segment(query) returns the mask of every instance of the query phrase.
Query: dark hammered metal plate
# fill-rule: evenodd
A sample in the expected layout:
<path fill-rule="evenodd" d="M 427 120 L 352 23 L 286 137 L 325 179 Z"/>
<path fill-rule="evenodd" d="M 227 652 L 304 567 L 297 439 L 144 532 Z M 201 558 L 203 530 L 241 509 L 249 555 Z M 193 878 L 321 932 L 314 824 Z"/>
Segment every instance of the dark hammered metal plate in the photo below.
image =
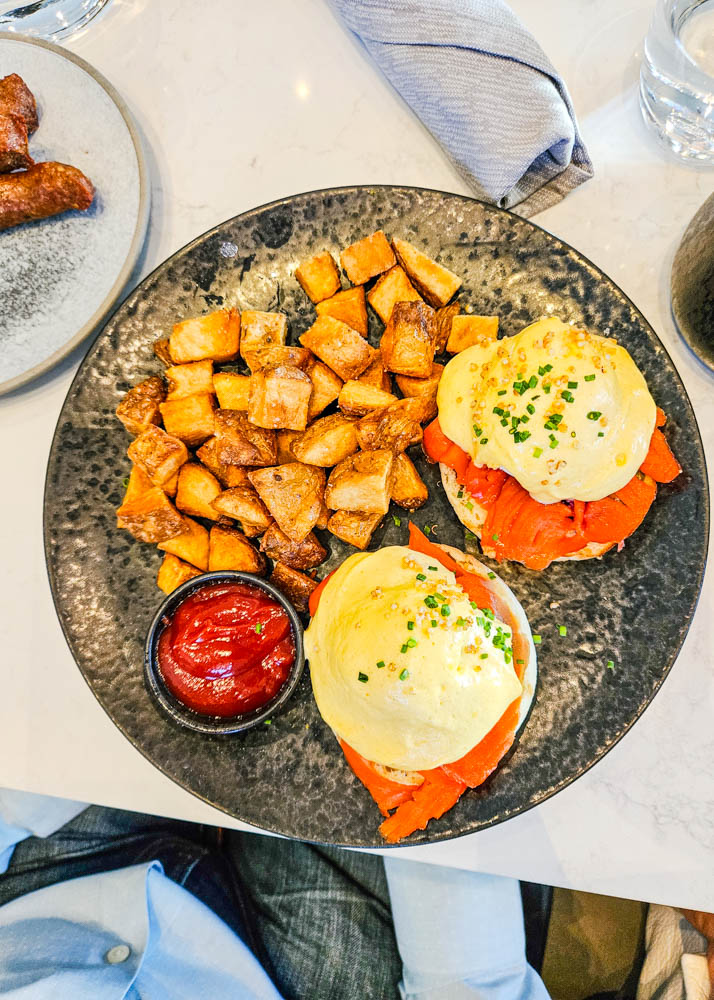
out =
<path fill-rule="evenodd" d="M 348 846 L 381 847 L 378 809 L 347 766 L 333 736 L 317 714 L 306 670 L 294 697 L 268 728 L 233 737 L 206 737 L 182 729 L 159 713 L 143 686 L 142 661 L 146 632 L 162 597 L 154 582 L 161 554 L 115 527 L 115 509 L 122 498 L 129 440 L 113 413 L 124 390 L 162 367 L 152 354 L 152 341 L 169 333 L 173 322 L 225 305 L 288 312 L 293 339 L 311 325 L 314 310 L 292 275 L 298 262 L 319 250 L 335 251 L 379 227 L 410 240 L 464 277 L 463 299 L 482 313 L 498 313 L 506 336 L 548 312 L 598 333 L 614 333 L 643 370 L 655 398 L 668 414 L 667 435 L 685 471 L 673 485 L 662 487 L 649 516 L 621 553 L 581 563 L 560 563 L 539 574 L 515 564 L 495 567 L 520 598 L 535 632 L 540 633 L 540 683 L 532 713 L 515 750 L 482 789 L 468 792 L 452 810 L 406 842 L 421 843 L 458 836 L 499 823 L 541 802 L 585 772 L 618 741 L 648 705 L 670 669 L 691 622 L 703 577 L 708 533 L 708 497 L 704 459 L 696 421 L 685 390 L 662 344 L 626 295 L 580 254 L 530 222 L 472 199 L 423 189 L 355 187 L 303 194 L 246 213 L 205 234 L 164 263 L 133 292 L 108 323 L 81 365 L 61 412 L 49 460 L 45 500 L 45 541 L 50 580 L 58 615 L 74 657 L 97 699 L 118 727 L 150 761 L 184 788 L 240 820 L 296 838 Z M 413 520 L 433 526 L 437 540 L 464 547 L 464 533 L 441 489 L 437 471 L 415 455 L 431 497 Z M 401 526 L 388 516 L 373 538 L 372 547 L 405 542 L 408 517 L 400 510 Z M 330 551 L 323 574 L 354 550 L 327 535 Z M 374 343 L 381 325 L 372 315 L 370 336 Z"/>

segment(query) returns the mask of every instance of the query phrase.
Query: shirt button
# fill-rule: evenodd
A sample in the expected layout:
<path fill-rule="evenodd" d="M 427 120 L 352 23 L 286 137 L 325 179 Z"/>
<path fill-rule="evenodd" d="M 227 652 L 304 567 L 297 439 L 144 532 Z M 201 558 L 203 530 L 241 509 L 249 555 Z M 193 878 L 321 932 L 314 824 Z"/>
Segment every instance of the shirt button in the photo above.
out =
<path fill-rule="evenodd" d="M 131 950 L 129 946 L 125 944 L 117 945 L 108 950 L 105 956 L 105 960 L 110 964 L 118 964 L 124 962 L 131 955 Z"/>

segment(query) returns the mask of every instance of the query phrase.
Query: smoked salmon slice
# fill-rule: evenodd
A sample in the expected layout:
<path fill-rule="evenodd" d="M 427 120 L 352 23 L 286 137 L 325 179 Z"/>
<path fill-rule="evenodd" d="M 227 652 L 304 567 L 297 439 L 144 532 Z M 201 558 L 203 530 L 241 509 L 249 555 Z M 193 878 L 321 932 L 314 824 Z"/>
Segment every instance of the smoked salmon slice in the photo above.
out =
<path fill-rule="evenodd" d="M 668 483 L 674 480 L 682 471 L 681 467 L 671 450 L 663 432 L 657 428 L 653 433 L 648 452 L 645 460 L 640 467 L 640 471 L 660 483 Z"/>
<path fill-rule="evenodd" d="M 410 800 L 400 805 L 393 814 L 382 823 L 379 829 L 386 841 L 394 844 L 417 830 L 425 829 L 431 819 L 437 819 L 454 806 L 467 787 L 465 782 L 447 775 L 440 769 L 422 772 L 425 779 L 422 785 L 416 787 Z"/>
<path fill-rule="evenodd" d="M 375 770 L 371 762 L 362 756 L 344 741 L 340 739 L 340 745 L 347 761 L 355 775 L 369 791 L 384 817 L 388 816 L 390 811 L 412 798 L 415 789 L 414 785 L 407 785 L 392 781 Z"/>
<path fill-rule="evenodd" d="M 633 533 L 643 521 L 656 495 L 657 486 L 652 478 L 638 474 L 624 487 L 611 496 L 587 504 L 584 519 L 584 534 L 587 541 L 602 543 L 618 543 Z"/>

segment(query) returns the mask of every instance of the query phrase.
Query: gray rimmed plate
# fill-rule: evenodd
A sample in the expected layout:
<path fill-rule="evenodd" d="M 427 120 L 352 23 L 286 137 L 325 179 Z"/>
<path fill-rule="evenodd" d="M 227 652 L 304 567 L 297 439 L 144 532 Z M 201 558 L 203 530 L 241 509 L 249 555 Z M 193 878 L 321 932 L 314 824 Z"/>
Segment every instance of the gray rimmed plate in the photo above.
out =
<path fill-rule="evenodd" d="M 86 213 L 70 212 L 0 232 L 0 395 L 20 386 L 54 366 L 102 322 L 118 299 L 141 252 L 149 215 L 149 183 L 139 135 L 125 103 L 109 82 L 84 60 L 55 44 L 8 33 L 0 33 L 0 75 L 17 72 L 36 96 L 40 120 L 39 128 L 30 138 L 30 153 L 36 161 L 55 160 L 79 167 L 92 181 L 96 190 L 94 203 Z"/>
<path fill-rule="evenodd" d="M 704 458 L 693 410 L 671 360 L 643 316 L 613 282 L 573 249 L 526 220 L 468 198 L 421 189 L 389 187 L 356 187 L 301 194 L 246 213 L 209 231 L 165 262 L 126 299 L 90 350 L 63 405 L 50 455 L 45 494 L 45 543 L 50 580 L 58 615 L 79 668 L 102 706 L 125 735 L 156 766 L 190 792 L 245 822 L 293 837 L 350 846 L 381 846 L 378 809 L 346 764 L 336 741 L 315 710 L 307 670 L 287 707 L 266 727 L 235 737 L 211 738 L 180 729 L 158 712 L 143 685 L 142 666 L 145 636 L 162 596 L 154 584 L 161 554 L 116 529 L 115 509 L 122 499 L 129 439 L 113 414 L 124 390 L 162 367 L 152 354 L 152 341 L 168 334 L 174 321 L 222 306 L 286 310 L 293 340 L 311 324 L 315 311 L 293 277 L 296 264 L 322 248 L 334 252 L 379 227 L 412 241 L 464 277 L 463 299 L 482 313 L 500 315 L 503 334 L 512 334 L 543 314 L 553 313 L 598 333 L 615 333 L 644 372 L 656 401 L 668 413 L 667 436 L 685 471 L 672 485 L 662 487 L 645 521 L 620 554 L 613 551 L 600 560 L 558 563 L 539 574 L 514 563 L 495 568 L 521 601 L 535 632 L 540 633 L 538 693 L 517 747 L 482 788 L 466 793 L 454 808 L 406 843 L 442 840 L 492 826 L 538 804 L 583 774 L 622 737 L 654 697 L 679 651 L 694 613 L 704 570 L 708 533 L 708 498 Z M 464 548 L 464 532 L 441 488 L 437 469 L 413 454 L 430 489 L 429 502 L 413 516 L 419 526 L 432 525 L 435 539 Z M 397 507 L 373 536 L 372 547 L 406 542 L 408 517 Z M 321 568 L 322 576 L 354 550 L 325 533 L 331 556 Z M 375 343 L 382 325 L 371 316 L 370 338 Z"/>

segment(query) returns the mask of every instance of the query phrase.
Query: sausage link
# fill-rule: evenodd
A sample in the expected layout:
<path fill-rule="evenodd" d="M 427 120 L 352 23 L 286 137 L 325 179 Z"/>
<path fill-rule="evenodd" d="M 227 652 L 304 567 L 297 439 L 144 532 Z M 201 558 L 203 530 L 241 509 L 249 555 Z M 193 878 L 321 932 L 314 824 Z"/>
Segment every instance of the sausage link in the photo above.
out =
<path fill-rule="evenodd" d="M 89 209 L 94 197 L 94 189 L 90 180 L 78 169 L 69 165 L 49 161 L 35 164 L 25 171 L 0 175 L 0 231 L 25 222 L 49 217 L 71 209 L 84 210 Z"/>
<path fill-rule="evenodd" d="M 24 120 L 28 135 L 33 133 L 38 128 L 38 118 L 35 98 L 21 77 L 14 73 L 0 79 L 0 115 L 16 115 Z"/>
<path fill-rule="evenodd" d="M 24 120 L 16 115 L 6 115 L 0 114 L 0 173 L 30 167 L 34 162 L 28 153 L 28 134 Z"/>

